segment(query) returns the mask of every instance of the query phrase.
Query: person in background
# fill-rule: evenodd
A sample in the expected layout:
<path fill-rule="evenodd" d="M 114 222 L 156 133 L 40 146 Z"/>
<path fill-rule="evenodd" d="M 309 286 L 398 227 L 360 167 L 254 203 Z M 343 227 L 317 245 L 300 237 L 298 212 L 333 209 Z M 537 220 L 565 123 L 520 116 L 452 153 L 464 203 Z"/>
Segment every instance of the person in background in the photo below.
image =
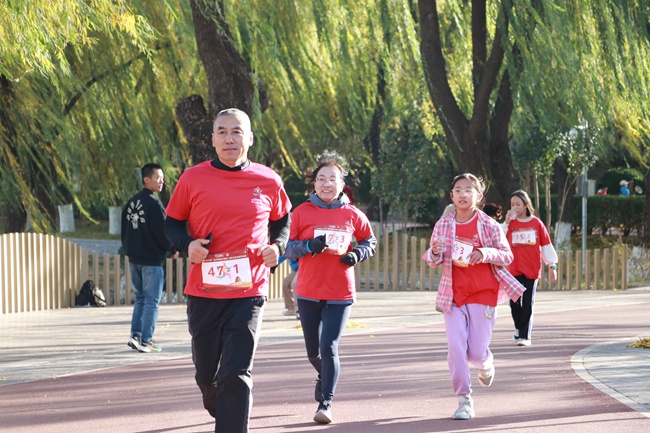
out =
<path fill-rule="evenodd" d="M 598 185 L 596 194 L 604 196 L 607 195 L 607 187 L 601 184 L 599 185 Z"/>
<path fill-rule="evenodd" d="M 191 264 L 184 293 L 187 297 L 187 314 L 196 382 L 202 394 L 204 407 L 215 419 L 215 433 L 247 433 L 252 402 L 252 368 L 269 287 L 268 282 L 271 267 L 276 266 L 288 239 L 290 202 L 279 175 L 271 169 L 248 160 L 248 152 L 253 143 L 253 134 L 249 117 L 243 111 L 232 108 L 219 112 L 214 123 L 212 141 L 217 157 L 213 160 L 200 163 L 186 170 L 181 176 L 168 205 L 165 233 L 178 249 L 187 253 Z"/>
<path fill-rule="evenodd" d="M 502 206 L 498 205 L 494 203 L 488 203 L 484 205 L 483 210 L 485 213 L 499 223 L 500 223 L 503 217 L 502 210 Z"/>
<path fill-rule="evenodd" d="M 340 370 L 338 346 L 355 298 L 355 285 L 354 266 L 374 255 L 376 242 L 369 220 L 359 209 L 350 204 L 348 196 L 343 194 L 344 180 L 348 172 L 346 160 L 336 152 L 325 152 L 317 157 L 318 168 L 307 174 L 307 182 L 312 185 L 315 192 L 310 195 L 308 201 L 298 206 L 292 214 L 291 228 L 285 256 L 290 259 L 299 259 L 299 267 L 296 288 L 300 317 L 308 359 L 318 374 L 314 396 L 319 406 L 313 418 L 318 423 L 328 424 L 332 422 L 332 404 Z M 353 246 L 353 238 L 357 239 L 357 245 Z"/>
<path fill-rule="evenodd" d="M 455 205 L 452 203 L 450 204 L 449 204 L 444 208 L 440 218 L 441 219 L 445 217 L 450 214 L 450 213 L 456 209 Z"/>
<path fill-rule="evenodd" d="M 141 170 L 143 189 L 128 200 L 122 211 L 121 222 L 121 240 L 125 253 L 128 257 L 132 283 L 135 289 L 135 301 L 132 315 L 130 336 L 127 345 L 140 352 L 160 352 L 161 348 L 153 339 L 163 290 L 164 274 L 162 263 L 168 251 L 174 259 L 178 256 L 178 252 L 167 239 L 164 234 L 165 208 L 154 194 L 162 191 L 164 184 L 164 175 L 161 165 L 150 163 L 143 166 Z"/>
<path fill-rule="evenodd" d="M 457 209 L 436 223 L 432 235 L 429 248 L 422 257 L 430 267 L 443 267 L 436 299 L 436 310 L 443 312 L 448 346 L 448 364 L 451 375 L 453 388 L 458 400 L 458 406 L 451 419 L 467 420 L 475 416 L 471 385 L 470 363 L 478 368 L 478 381 L 482 387 L 490 387 L 495 377 L 494 357 L 489 347 L 496 318 L 496 305 L 508 299 L 517 300 L 525 288 L 507 271 L 506 267 L 512 260 L 512 254 L 504 233 L 497 222 L 479 210 L 479 204 L 482 199 L 485 188 L 483 181 L 469 172 L 455 177 L 452 183 L 450 195 Z"/>
<path fill-rule="evenodd" d="M 494 203 L 488 203 L 484 205 L 482 211 L 499 223 L 500 226 L 504 232 L 504 234 L 507 229 L 507 225 L 502 221 L 503 219 L 502 206 Z"/>
<path fill-rule="evenodd" d="M 530 346 L 532 338 L 533 317 L 536 289 L 542 270 L 542 261 L 549 266 L 549 277 L 552 283 L 557 279 L 557 254 L 552 244 L 547 230 L 543 222 L 534 215 L 534 209 L 530 198 L 526 192 L 521 189 L 512 193 L 511 198 L 511 207 L 506 216 L 507 230 L 506 234 L 514 256 L 513 261 L 508 268 L 510 273 L 527 289 L 518 301 L 510 301 L 511 313 L 515 328 L 513 338 L 518 346 Z"/>
<path fill-rule="evenodd" d="M 354 204 L 355 199 L 354 192 L 351 186 L 347 183 L 346 183 L 343 189 L 343 193 L 347 195 L 349 200 L 350 205 L 351 204 Z"/>
<path fill-rule="evenodd" d="M 630 195 L 630 191 L 628 187 L 629 183 L 629 182 L 625 180 L 621 180 L 619 183 L 620 186 L 619 195 L 624 196 L 628 196 Z"/>
<path fill-rule="evenodd" d="M 299 319 L 297 305 L 295 298 L 296 277 L 299 267 L 299 263 L 297 259 L 289 259 L 288 261 L 290 268 L 290 272 L 285 277 L 282 282 L 282 294 L 285 308 L 282 313 L 285 316 L 295 316 Z M 278 265 L 285 261 L 286 257 L 282 255 L 279 260 Z"/>

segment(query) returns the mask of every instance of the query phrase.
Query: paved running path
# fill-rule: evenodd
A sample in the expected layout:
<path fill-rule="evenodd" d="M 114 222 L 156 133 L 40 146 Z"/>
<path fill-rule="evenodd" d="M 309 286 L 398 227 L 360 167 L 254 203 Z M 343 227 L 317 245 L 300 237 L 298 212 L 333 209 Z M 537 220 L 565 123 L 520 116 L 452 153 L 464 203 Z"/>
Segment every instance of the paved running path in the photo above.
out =
<path fill-rule="evenodd" d="M 400 295 L 389 293 L 368 302 L 390 301 L 392 295 L 401 310 L 412 308 L 413 316 L 368 316 L 363 306 L 357 318 L 353 309 L 352 321 L 365 327 L 348 330 L 341 343 L 342 371 L 333 408 L 335 423 L 328 426 L 317 425 L 310 420 L 317 406 L 313 399 L 313 381 L 316 375 L 305 358 L 303 346 L 292 321 L 281 322 L 281 303 L 270 303 L 267 312 L 270 338 L 259 348 L 254 371 L 255 399 L 250 426 L 252 432 L 279 433 L 322 431 L 353 433 L 500 432 L 605 432 L 638 433 L 650 431 L 650 419 L 585 382 L 572 368 L 572 357 L 580 351 L 595 345 L 632 338 L 650 331 L 650 303 L 648 299 L 619 301 L 624 295 L 567 292 L 566 296 L 541 292 L 538 297 L 533 347 L 517 348 L 511 340 L 511 321 L 505 308 L 500 307 L 492 345 L 497 371 L 494 385 L 487 390 L 478 386 L 473 369 L 476 418 L 469 421 L 454 421 L 449 418 L 456 406 L 447 369 L 444 328 L 438 314 L 421 315 L 419 308 L 430 308 L 427 302 L 407 306 Z M 193 367 L 187 353 L 168 358 L 131 354 L 123 343 L 120 352 L 96 350 L 108 368 L 114 360 L 116 367 L 66 376 L 0 386 L 0 432 L 67 432 L 214 432 L 213 420 L 202 407 L 198 390 L 193 382 Z M 648 375 L 637 376 L 633 365 L 618 383 L 648 392 Z M 619 347 L 602 360 L 616 370 L 620 351 L 640 350 Z M 121 353 L 151 362 L 123 363 Z M 385 305 L 370 308 L 379 312 Z M 83 350 L 76 356 L 83 359 Z"/>

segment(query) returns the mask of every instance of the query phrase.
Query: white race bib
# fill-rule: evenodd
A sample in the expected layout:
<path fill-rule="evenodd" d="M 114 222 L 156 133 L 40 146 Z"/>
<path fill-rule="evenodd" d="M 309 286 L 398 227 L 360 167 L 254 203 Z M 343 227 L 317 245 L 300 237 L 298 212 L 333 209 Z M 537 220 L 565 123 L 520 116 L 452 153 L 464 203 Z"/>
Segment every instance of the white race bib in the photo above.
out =
<path fill-rule="evenodd" d="M 352 239 L 352 233 L 347 231 L 346 229 L 334 226 L 330 226 L 326 227 L 315 227 L 314 233 L 314 237 L 317 237 L 321 235 L 325 235 L 325 243 L 329 246 L 325 249 L 324 253 L 339 255 L 343 255 L 347 253 L 349 247 Z"/>
<path fill-rule="evenodd" d="M 531 228 L 523 228 L 525 229 L 520 229 L 512 232 L 512 241 L 513 245 L 536 245 L 536 231 Z"/>
<path fill-rule="evenodd" d="M 252 287 L 252 280 L 250 262 L 245 250 L 227 253 L 211 254 L 202 262 L 203 291 L 209 292 L 226 291 Z"/>
<path fill-rule="evenodd" d="M 464 239 L 456 238 L 453 245 L 452 252 L 452 263 L 457 266 L 464 267 L 469 267 L 469 257 L 473 251 L 474 247 L 471 241 Z"/>

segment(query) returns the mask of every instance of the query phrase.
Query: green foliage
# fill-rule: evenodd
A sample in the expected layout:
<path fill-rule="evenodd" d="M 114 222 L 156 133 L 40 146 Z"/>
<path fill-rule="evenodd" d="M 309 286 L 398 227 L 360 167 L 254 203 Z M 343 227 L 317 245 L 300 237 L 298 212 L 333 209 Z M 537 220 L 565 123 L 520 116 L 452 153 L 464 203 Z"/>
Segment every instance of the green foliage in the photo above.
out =
<path fill-rule="evenodd" d="M 56 83 L 62 75 L 71 75 L 70 55 L 80 56 L 86 48 L 96 46 L 104 38 L 127 40 L 137 51 L 148 52 L 150 43 L 155 37 L 156 30 L 152 28 L 148 21 L 124 1 L 104 0 L 94 0 L 91 5 L 74 0 L 61 0 L 48 2 L 46 7 L 41 0 L 4 1 L 0 5 L 0 38 L 3 42 L 0 54 L 0 74 L 12 80 L 23 80 L 33 74 L 44 76 Z"/>
<path fill-rule="evenodd" d="M 577 124 L 588 122 L 590 133 L 594 127 L 599 131 L 598 138 L 586 147 L 592 157 L 603 158 L 623 145 L 635 161 L 646 165 L 650 133 L 648 126 L 648 98 L 650 94 L 650 44 L 647 27 L 650 11 L 647 5 L 637 1 L 601 2 L 567 0 L 554 2 L 538 1 L 517 2 L 510 17 L 512 32 L 508 43 L 515 54 L 508 64 L 518 101 L 513 118 L 514 140 L 524 146 L 544 146 L 546 151 L 541 155 L 556 155 L 558 141 L 553 138 L 566 133 Z M 542 139 L 528 140 L 529 129 L 539 129 Z M 535 151 L 520 152 L 519 159 L 525 161 L 526 155 Z M 570 156 L 566 149 L 557 154 Z"/>
<path fill-rule="evenodd" d="M 354 172 L 370 170 L 368 151 L 363 145 L 377 100 L 378 67 L 384 68 L 387 92 L 386 125 L 398 121 L 405 106 L 424 99 L 426 93 L 420 62 L 418 40 L 407 3 L 385 0 L 369 2 L 337 1 L 329 0 L 296 2 L 292 0 L 253 0 L 248 2 L 224 1 L 224 17 L 230 25 L 235 45 L 246 55 L 256 73 L 264 81 L 271 103 L 264 116 L 256 121 L 256 134 L 262 145 L 251 149 L 252 158 L 269 162 L 285 174 L 298 173 L 313 165 L 316 155 L 326 149 L 334 149 L 347 157 Z"/>
<path fill-rule="evenodd" d="M 433 136 L 428 135 L 422 123 L 420 114 L 415 112 L 401 122 L 390 126 L 383 137 L 385 144 L 380 157 L 381 162 L 373 177 L 373 188 L 391 208 L 395 212 L 402 211 L 407 219 L 431 223 L 437 219 L 437 199 L 446 193 L 448 181 L 448 159 L 442 147 L 444 139 L 440 133 Z"/>
<path fill-rule="evenodd" d="M 78 210 L 87 216 L 90 205 L 118 205 L 141 187 L 135 171 L 145 163 L 154 161 L 162 164 L 168 179 L 173 181 L 185 160 L 174 121 L 173 109 L 178 93 L 197 86 L 198 66 L 189 11 L 184 2 L 173 0 L 158 1 L 146 0 L 131 3 L 100 0 L 89 5 L 75 1 L 50 2 L 51 7 L 45 8 L 37 1 L 3 3 L 0 7 L 2 40 L 11 40 L 17 43 L 4 45 L 0 58 L 0 77 L 7 79 L 2 96 L 7 103 L 0 106 L 0 117 L 4 126 L 0 130 L 0 202 L 18 212 L 27 211 L 35 231 L 55 232 L 48 210 L 53 205 L 75 202 Z"/>
<path fill-rule="evenodd" d="M 620 228 L 626 236 L 633 230 L 641 231 L 643 212 L 645 201 L 645 196 L 611 196 L 593 196 L 588 198 L 587 214 L 588 216 L 588 230 L 599 228 Z M 580 226 L 581 209 L 574 209 L 574 226 Z M 580 199 L 575 201 L 580 204 Z"/>
<path fill-rule="evenodd" d="M 639 231 L 641 228 L 645 199 L 645 195 L 635 195 L 626 197 L 609 195 L 605 196 L 594 195 L 596 196 L 589 196 L 587 202 L 587 211 L 588 233 L 590 233 L 595 229 L 599 229 L 604 232 L 611 228 L 621 229 L 626 237 L 634 230 Z M 582 226 L 582 205 L 581 198 L 575 197 L 573 204 L 573 220 L 572 225 L 575 231 Z M 540 207 L 536 214 L 542 216 L 546 215 L 545 199 L 540 195 Z M 557 206 L 553 206 L 551 210 L 551 224 L 548 226 L 553 227 L 557 221 Z M 552 195 L 552 203 L 556 203 L 556 196 Z M 534 200 L 534 196 L 531 196 L 531 200 Z"/>
<path fill-rule="evenodd" d="M 52 231 L 48 205 L 74 201 L 83 215 L 124 201 L 141 186 L 135 171 L 147 161 L 162 163 L 170 191 L 179 173 L 190 163 L 182 134 L 175 125 L 174 108 L 179 99 L 194 93 L 205 94 L 205 80 L 196 50 L 189 2 L 178 0 L 111 0 L 46 2 L 27 0 L 0 3 L 0 76 L 7 83 L 0 91 L 0 206 L 26 210 L 37 231 Z M 303 199 L 302 171 L 314 164 L 314 156 L 326 148 L 336 150 L 348 157 L 362 197 L 367 197 L 370 184 L 386 200 L 418 219 L 438 215 L 436 200 L 445 190 L 449 158 L 442 146 L 438 120 L 427 95 L 413 2 L 385 0 L 369 1 L 331 0 L 223 0 L 223 17 L 231 31 L 233 42 L 267 90 L 270 104 L 265 114 L 253 113 L 256 142 L 250 157 L 280 169 L 297 203 Z M 649 100 L 648 6 L 637 1 L 595 2 L 587 0 L 522 0 L 510 8 L 505 67 L 512 78 L 515 110 L 511 129 L 518 167 L 548 173 L 555 157 L 566 156 L 575 168 L 623 147 L 631 159 L 647 165 L 650 146 Z M 473 112 L 471 1 L 444 0 L 438 2 L 449 84 L 464 114 Z M 382 166 L 376 168 L 364 143 L 377 105 L 382 108 Z M 487 44 L 493 40 L 498 11 L 506 2 L 487 2 Z M 588 120 L 587 141 L 566 140 L 569 129 Z M 381 79 L 385 80 L 385 96 L 378 89 Z"/>

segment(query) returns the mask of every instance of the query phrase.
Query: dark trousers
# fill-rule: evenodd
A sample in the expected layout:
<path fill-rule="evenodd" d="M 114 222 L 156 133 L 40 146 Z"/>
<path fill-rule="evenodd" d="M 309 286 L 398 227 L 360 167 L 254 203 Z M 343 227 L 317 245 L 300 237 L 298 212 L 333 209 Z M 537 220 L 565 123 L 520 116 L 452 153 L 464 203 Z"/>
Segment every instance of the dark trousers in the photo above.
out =
<path fill-rule="evenodd" d="M 340 339 L 350 314 L 351 304 L 329 304 L 325 301 L 313 301 L 298 299 L 298 305 L 308 359 L 319 374 L 322 386 L 322 401 L 327 402 L 332 401 L 339 375 L 340 367 L 338 348 Z"/>
<path fill-rule="evenodd" d="M 204 406 L 215 419 L 215 433 L 246 433 L 252 404 L 252 372 L 253 359 L 259 336 L 266 297 L 258 297 L 227 300 L 219 300 L 189 296 L 187 304 L 188 327 L 192 338 L 192 356 L 196 371 L 195 379 L 202 393 Z"/>
<path fill-rule="evenodd" d="M 526 289 L 517 302 L 510 301 L 511 312 L 515 327 L 519 332 L 519 339 L 531 339 L 532 334 L 534 301 L 538 280 L 527 278 L 523 275 L 514 276 Z"/>

